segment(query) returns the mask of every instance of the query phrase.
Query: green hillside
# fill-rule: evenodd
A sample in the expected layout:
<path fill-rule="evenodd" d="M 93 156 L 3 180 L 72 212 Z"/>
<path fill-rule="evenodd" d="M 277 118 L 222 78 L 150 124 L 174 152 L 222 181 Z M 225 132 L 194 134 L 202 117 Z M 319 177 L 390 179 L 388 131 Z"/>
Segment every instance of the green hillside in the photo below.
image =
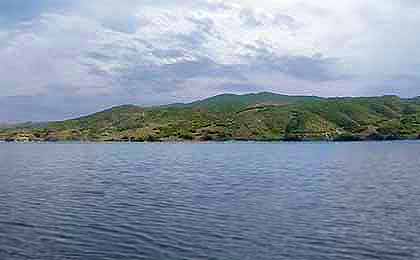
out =
<path fill-rule="evenodd" d="M 88 116 L 66 121 L 37 124 L 28 124 L 0 129 L 0 140 L 16 141 L 69 141 L 73 140 L 90 141 L 173 141 L 191 140 L 200 141 L 217 140 L 259 140 L 263 141 L 280 140 L 337 140 L 341 141 L 366 140 L 418 139 L 420 132 L 420 98 L 404 99 L 394 96 L 355 98 L 327 98 L 300 96 L 288 96 L 264 92 L 264 93 L 241 95 L 226 94 L 187 104 L 181 104 L 144 108 L 132 105 L 119 106 Z"/>

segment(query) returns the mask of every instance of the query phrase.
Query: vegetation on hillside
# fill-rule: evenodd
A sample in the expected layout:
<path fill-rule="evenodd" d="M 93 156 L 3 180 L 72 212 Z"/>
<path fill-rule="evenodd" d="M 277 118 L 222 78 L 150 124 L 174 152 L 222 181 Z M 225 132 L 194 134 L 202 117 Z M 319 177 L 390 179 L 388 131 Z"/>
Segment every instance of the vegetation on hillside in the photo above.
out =
<path fill-rule="evenodd" d="M 0 128 L 0 140 L 14 141 L 173 141 L 192 140 L 196 141 L 251 140 L 269 141 L 276 140 L 300 141 L 305 140 L 336 140 L 340 141 L 375 140 L 418 139 L 420 132 L 420 99 L 402 99 L 396 96 L 356 98 L 328 98 L 280 95 L 266 92 L 257 94 L 239 95 L 226 94 L 187 104 L 177 104 L 158 107 L 144 108 L 132 105 L 119 106 L 88 116 L 66 121 L 22 125 Z"/>

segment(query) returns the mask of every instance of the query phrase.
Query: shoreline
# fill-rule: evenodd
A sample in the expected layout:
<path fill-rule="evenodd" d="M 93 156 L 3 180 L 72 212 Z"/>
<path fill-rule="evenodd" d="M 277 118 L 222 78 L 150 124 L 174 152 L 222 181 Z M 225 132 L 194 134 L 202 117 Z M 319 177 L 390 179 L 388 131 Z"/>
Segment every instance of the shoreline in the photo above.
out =
<path fill-rule="evenodd" d="M 267 143 L 272 144 L 305 143 L 382 143 L 405 142 L 420 142 L 420 139 L 397 139 L 395 140 L 353 140 L 349 141 L 337 140 L 296 140 L 292 141 L 278 140 L 227 140 L 193 141 L 173 141 L 146 141 L 142 142 L 130 141 L 93 141 L 76 140 L 44 141 L 10 141 L 0 140 L 0 143 L 7 144 L 203 144 L 242 143 Z"/>

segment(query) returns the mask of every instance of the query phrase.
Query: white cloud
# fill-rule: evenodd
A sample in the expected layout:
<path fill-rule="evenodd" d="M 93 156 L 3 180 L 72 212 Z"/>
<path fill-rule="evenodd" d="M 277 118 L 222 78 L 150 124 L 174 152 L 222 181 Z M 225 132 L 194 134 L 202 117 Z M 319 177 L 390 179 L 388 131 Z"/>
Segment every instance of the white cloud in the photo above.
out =
<path fill-rule="evenodd" d="M 96 40 L 94 23 L 81 17 L 73 16 L 49 15 L 41 15 L 39 19 L 30 24 L 26 24 L 9 34 L 7 44 L 0 49 L 0 57 L 3 62 L 0 65 L 0 69 L 2 77 L 2 82 L 5 89 L 2 93 L 3 96 L 16 95 L 25 95 L 42 94 L 53 89 L 54 85 L 61 86 L 66 86 L 66 91 L 73 94 L 85 92 L 89 92 L 89 88 L 94 88 L 101 93 L 97 88 L 104 83 L 104 79 L 90 73 L 82 62 L 84 51 L 97 47 L 90 42 Z"/>
<path fill-rule="evenodd" d="M 160 103 L 202 97 L 225 91 L 238 92 L 269 90 L 291 94 L 342 95 L 388 94 L 419 95 L 420 89 L 414 88 L 419 80 L 420 54 L 420 40 L 418 36 L 420 20 L 420 6 L 413 1 L 380 0 L 345 0 L 341 1 L 325 0 L 316 2 L 307 0 L 198 0 L 158 1 L 144 0 L 128 1 L 95 0 L 91 1 L 74 1 L 67 9 L 35 8 L 44 11 L 28 20 L 0 30 L 0 73 L 3 87 L 0 96 L 23 95 L 53 95 L 92 96 L 105 94 L 120 96 L 122 101 L 126 96 L 135 97 L 139 103 L 155 102 Z M 402 87 L 388 87 L 394 83 Z"/>

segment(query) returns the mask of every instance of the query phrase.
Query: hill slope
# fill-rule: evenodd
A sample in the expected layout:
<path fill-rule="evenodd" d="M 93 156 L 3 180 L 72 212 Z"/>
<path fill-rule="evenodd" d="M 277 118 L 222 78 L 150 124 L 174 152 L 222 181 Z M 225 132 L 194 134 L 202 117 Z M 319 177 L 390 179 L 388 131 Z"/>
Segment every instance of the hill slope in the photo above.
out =
<path fill-rule="evenodd" d="M 157 107 L 144 108 L 132 105 L 119 106 L 92 115 L 71 120 L 34 125 L 26 125 L 0 130 L 0 140 L 43 141 L 79 140 L 86 141 L 138 141 L 195 140 L 199 141 L 210 140 L 362 140 L 417 139 L 420 133 L 420 99 L 403 99 L 393 96 L 358 98 L 328 98 L 282 95 L 264 92 L 256 94 L 240 95 L 225 94 L 188 104 L 179 104 Z"/>

